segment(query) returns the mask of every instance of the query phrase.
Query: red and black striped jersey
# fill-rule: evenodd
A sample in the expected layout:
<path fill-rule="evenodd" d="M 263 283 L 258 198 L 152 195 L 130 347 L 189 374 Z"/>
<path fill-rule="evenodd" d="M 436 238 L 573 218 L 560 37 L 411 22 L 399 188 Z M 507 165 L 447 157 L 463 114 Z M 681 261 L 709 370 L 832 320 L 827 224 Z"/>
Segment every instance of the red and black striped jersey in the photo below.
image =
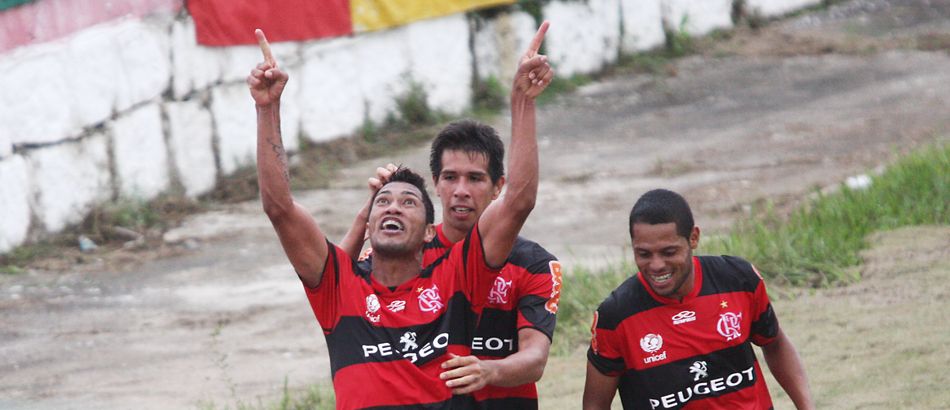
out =
<path fill-rule="evenodd" d="M 316 288 L 305 288 L 308 299 L 325 336 L 329 352 L 337 409 L 383 408 L 388 409 L 475 409 L 474 399 L 469 396 L 454 396 L 439 378 L 442 363 L 449 358 L 448 352 L 463 356 L 471 354 L 470 345 L 477 319 L 498 272 L 486 266 L 481 240 L 476 226 L 465 240 L 452 246 L 441 260 L 424 268 L 418 276 L 392 289 L 377 282 L 368 270 L 363 269 L 341 249 L 327 242 L 330 250 L 321 283 Z"/>
<path fill-rule="evenodd" d="M 556 258 L 535 242 L 518 237 L 506 263 L 494 281 L 471 343 L 472 354 L 484 360 L 501 359 L 518 351 L 518 330 L 525 328 L 534 328 L 552 339 L 555 328 L 556 317 L 561 287 L 561 267 Z M 478 402 L 481 409 L 537 409 L 537 390 L 534 382 L 512 387 L 487 386 L 473 394 Z M 424 265 L 434 263 L 446 255 L 453 245 L 445 236 L 441 224 L 436 227 L 438 235 L 424 247 Z"/>
<path fill-rule="evenodd" d="M 536 243 L 518 236 L 506 263 L 493 283 L 470 345 L 473 354 L 484 360 L 501 359 L 518 351 L 518 330 L 525 328 L 533 328 L 553 339 L 562 280 L 560 264 L 556 258 Z M 478 409 L 534 409 L 538 407 L 537 390 L 534 382 L 519 386 L 509 387 L 487 386 L 473 394 L 478 402 Z M 424 246 L 423 265 L 427 266 L 439 262 L 454 245 L 445 235 L 440 223 L 436 227 L 437 235 Z M 372 252 L 368 249 L 361 264 L 364 268 L 368 267 Z"/>
<path fill-rule="evenodd" d="M 769 301 L 762 278 L 751 264 L 739 258 L 727 256 L 701 256 L 693 258 L 694 274 L 694 289 L 681 301 L 656 295 L 640 274 L 626 280 L 601 304 L 595 313 L 588 361 L 604 375 L 619 376 L 619 391 L 624 409 L 670 409 L 691 408 L 714 409 L 771 409 L 772 404 L 765 380 L 751 345 L 764 345 L 773 341 L 779 330 L 778 321 Z"/>

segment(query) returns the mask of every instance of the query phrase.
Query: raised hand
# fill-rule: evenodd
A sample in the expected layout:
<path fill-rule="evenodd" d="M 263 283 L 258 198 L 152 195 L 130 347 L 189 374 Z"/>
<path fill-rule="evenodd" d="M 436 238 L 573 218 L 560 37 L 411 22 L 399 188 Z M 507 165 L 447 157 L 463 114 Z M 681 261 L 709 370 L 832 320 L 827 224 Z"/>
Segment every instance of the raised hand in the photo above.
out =
<path fill-rule="evenodd" d="M 521 58 L 514 78 L 513 91 L 522 93 L 529 98 L 536 98 L 549 85 L 554 75 L 554 73 L 547 60 L 547 56 L 538 54 L 538 52 L 550 23 L 545 21 L 539 28 L 535 36 L 532 40 L 528 48 Z"/>
<path fill-rule="evenodd" d="M 393 172 L 395 172 L 398 168 L 395 164 L 390 163 L 383 167 L 377 167 L 375 177 L 370 177 L 367 182 L 368 187 L 370 191 L 371 197 L 375 195 L 378 190 L 382 188 L 383 185 L 387 183 Z"/>
<path fill-rule="evenodd" d="M 248 85 L 252 97 L 257 105 L 260 106 L 279 103 L 282 92 L 288 80 L 288 75 L 277 67 L 277 63 L 273 56 L 268 42 L 262 30 L 256 28 L 255 33 L 258 40 L 264 58 L 263 62 L 258 64 L 251 72 L 246 81 Z"/>

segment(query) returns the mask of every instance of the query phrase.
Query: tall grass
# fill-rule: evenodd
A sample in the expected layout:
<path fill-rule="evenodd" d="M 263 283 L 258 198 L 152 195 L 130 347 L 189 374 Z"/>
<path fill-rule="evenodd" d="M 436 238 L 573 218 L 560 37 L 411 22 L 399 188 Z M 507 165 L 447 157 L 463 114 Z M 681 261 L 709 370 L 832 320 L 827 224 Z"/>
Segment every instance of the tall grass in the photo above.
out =
<path fill-rule="evenodd" d="M 786 279 L 792 285 L 822 286 L 856 280 L 851 269 L 860 263 L 859 252 L 867 247 L 866 237 L 869 233 L 911 225 L 950 224 L 950 144 L 943 142 L 922 149 L 902 158 L 880 175 L 872 177 L 870 186 L 864 189 L 851 189 L 843 184 L 837 192 L 829 194 L 816 193 L 815 198 L 786 218 L 779 216 L 769 207 L 746 220 L 740 221 L 729 235 L 708 241 L 704 250 L 719 253 L 738 255 L 753 261 L 765 277 Z"/>
<path fill-rule="evenodd" d="M 580 346 L 586 346 L 589 342 L 591 325 L 594 311 L 610 292 L 618 286 L 626 279 L 636 272 L 636 267 L 627 263 L 622 263 L 596 272 L 583 267 L 577 267 L 571 272 L 563 276 L 562 290 L 557 317 L 557 324 L 552 351 L 556 354 L 564 354 L 569 353 Z"/>

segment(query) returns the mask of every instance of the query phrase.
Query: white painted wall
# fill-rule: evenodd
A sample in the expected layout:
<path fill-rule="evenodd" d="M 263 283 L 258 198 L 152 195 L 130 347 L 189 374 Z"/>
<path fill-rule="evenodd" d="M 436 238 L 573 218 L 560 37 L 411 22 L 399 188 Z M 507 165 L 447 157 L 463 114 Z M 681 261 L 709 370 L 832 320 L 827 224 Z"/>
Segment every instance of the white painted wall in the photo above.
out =
<path fill-rule="evenodd" d="M 30 189 L 26 163 L 20 155 L 0 160 L 0 216 L 0 253 L 7 252 L 23 242 L 26 238 L 30 224 L 30 214 L 29 195 Z"/>
<path fill-rule="evenodd" d="M 754 14 L 766 17 L 771 17 L 780 16 L 796 10 L 820 4 L 822 0 L 746 0 L 746 7 L 748 11 Z"/>
<path fill-rule="evenodd" d="M 598 72 L 618 59 L 620 38 L 620 0 L 590 0 L 586 2 L 553 2 L 546 5 L 543 11 L 544 17 L 552 23 L 546 36 L 547 52 L 552 65 L 559 76 Z"/>
<path fill-rule="evenodd" d="M 194 23 L 189 18 L 164 12 L 140 18 L 128 18 L 97 25 L 59 40 L 17 48 L 0 55 L 0 171 L 0 254 L 35 236 L 62 229 L 81 220 L 93 206 L 116 197 L 150 199 L 179 184 L 191 198 L 211 191 L 218 177 L 255 163 L 256 113 L 245 84 L 246 75 L 262 59 L 256 46 L 206 47 L 196 44 Z M 281 124 L 286 149 L 297 150 L 301 138 L 320 142 L 351 134 L 369 120 L 377 124 L 398 113 L 396 100 L 407 92 L 410 81 L 423 86 L 431 108 L 455 115 L 470 106 L 473 78 L 495 77 L 507 88 L 522 54 L 537 29 L 533 16 L 512 10 L 474 24 L 463 14 L 425 20 L 406 26 L 344 38 L 273 44 L 278 64 L 291 75 L 284 93 Z M 621 52 L 637 52 L 663 44 L 662 21 L 676 29 L 687 15 L 685 29 L 695 36 L 731 26 L 731 0 L 589 0 L 547 3 L 541 16 L 552 23 L 544 44 L 559 77 L 598 72 L 615 62 Z M 748 0 L 747 6 L 765 16 L 781 14 L 816 3 L 820 0 Z"/>
<path fill-rule="evenodd" d="M 625 53 L 633 53 L 648 50 L 663 45 L 665 41 L 665 35 L 662 24 L 661 0 L 629 0 L 621 2 L 621 19 L 623 26 L 623 34 L 621 40 L 621 51 Z"/>
<path fill-rule="evenodd" d="M 691 35 L 704 35 L 716 29 L 732 28 L 731 12 L 733 0 L 662 0 L 661 7 L 663 19 L 671 30 L 677 31 L 683 29 Z"/>
<path fill-rule="evenodd" d="M 163 130 L 160 108 L 157 103 L 150 103 L 117 118 L 113 124 L 113 156 L 120 197 L 148 200 L 154 198 L 168 189 L 170 183 L 167 150 Z"/>
<path fill-rule="evenodd" d="M 31 209 L 45 230 L 51 232 L 59 231 L 71 224 L 80 222 L 84 216 L 95 204 L 109 200 L 112 194 L 107 145 L 107 135 L 97 132 L 78 141 L 69 141 L 41 149 L 30 151 L 26 156 L 31 185 Z"/>

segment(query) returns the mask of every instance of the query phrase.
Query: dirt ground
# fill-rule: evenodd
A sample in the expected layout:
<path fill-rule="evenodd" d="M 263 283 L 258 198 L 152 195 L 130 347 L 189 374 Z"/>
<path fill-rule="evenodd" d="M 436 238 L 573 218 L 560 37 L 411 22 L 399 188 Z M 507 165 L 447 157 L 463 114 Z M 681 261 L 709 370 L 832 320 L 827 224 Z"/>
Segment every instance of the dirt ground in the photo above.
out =
<path fill-rule="evenodd" d="M 706 236 L 723 231 L 755 205 L 770 199 L 784 209 L 795 206 L 817 189 L 832 189 L 853 175 L 877 172 L 901 153 L 946 137 L 950 102 L 950 1 L 852 1 L 772 24 L 756 32 L 744 29 L 702 48 L 702 53 L 673 62 L 662 76 L 621 72 L 598 81 L 539 109 L 541 180 L 538 205 L 523 231 L 572 266 L 598 267 L 627 257 L 626 216 L 635 199 L 649 188 L 666 187 L 686 195 Z M 324 342 L 298 282 L 257 202 L 217 206 L 164 235 L 169 243 L 188 244 L 171 256 L 115 265 L 108 255 L 96 255 L 65 270 L 36 270 L 0 278 L 0 409 L 158 409 L 269 403 L 279 397 L 285 382 L 291 389 L 327 381 L 329 367 Z M 944 346 L 950 339 L 947 329 L 948 227 L 935 227 L 925 233 L 902 231 L 876 239 L 886 250 L 871 251 L 863 268 L 865 281 L 845 288 L 815 291 L 777 290 L 776 307 L 804 356 L 820 408 L 938 408 L 950 401 L 938 382 L 944 371 L 926 364 L 949 362 Z M 364 180 L 378 163 L 393 161 L 426 170 L 426 145 L 386 158 L 369 160 L 341 170 L 332 188 L 295 193 L 332 239 L 339 239 L 364 199 Z M 578 408 L 584 358 L 580 353 L 552 359 L 544 380 L 542 408 Z M 790 407 L 777 387 L 772 387 L 780 408 Z M 876 356 L 896 369 L 870 366 Z M 506 135 L 509 125 L 503 117 L 494 124 Z M 916 396 L 930 401 L 909 402 Z"/>

